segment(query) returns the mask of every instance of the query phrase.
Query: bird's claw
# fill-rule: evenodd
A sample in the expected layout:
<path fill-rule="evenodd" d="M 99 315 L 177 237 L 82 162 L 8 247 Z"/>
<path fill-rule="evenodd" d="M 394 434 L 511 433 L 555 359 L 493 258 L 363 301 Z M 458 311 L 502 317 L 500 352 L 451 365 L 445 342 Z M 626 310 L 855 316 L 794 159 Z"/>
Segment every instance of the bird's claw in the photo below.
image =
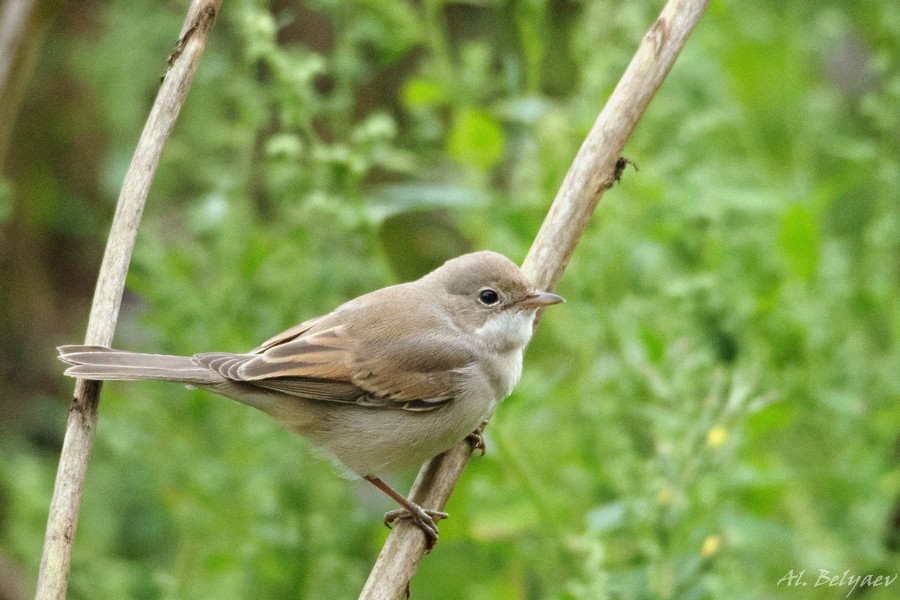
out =
<path fill-rule="evenodd" d="M 478 428 L 471 433 L 467 435 L 466 440 L 472 445 L 472 451 L 480 451 L 480 456 L 484 456 L 486 452 L 486 444 L 483 432 L 484 428 L 487 424 L 486 420 L 481 423 Z"/>
<path fill-rule="evenodd" d="M 430 509 L 426 509 L 416 504 L 411 504 L 409 508 L 404 508 L 387 512 L 384 516 L 384 524 L 390 529 L 393 523 L 400 519 L 409 519 L 422 530 L 426 537 L 426 553 L 430 552 L 438 540 L 438 528 L 436 522 L 449 516 L 446 512 Z"/>

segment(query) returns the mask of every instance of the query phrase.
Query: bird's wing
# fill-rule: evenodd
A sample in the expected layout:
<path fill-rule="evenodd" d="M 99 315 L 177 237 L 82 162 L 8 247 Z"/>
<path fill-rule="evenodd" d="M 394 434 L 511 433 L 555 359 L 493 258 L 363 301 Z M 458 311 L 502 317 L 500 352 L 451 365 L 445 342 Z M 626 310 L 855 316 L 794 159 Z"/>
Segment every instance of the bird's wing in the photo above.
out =
<path fill-rule="evenodd" d="M 195 360 L 231 380 L 244 382 L 285 393 L 315 400 L 350 402 L 366 406 L 419 411 L 430 410 L 450 401 L 460 388 L 461 371 L 475 359 L 461 349 L 437 348 L 422 339 L 412 338 L 404 343 L 381 344 L 374 355 L 362 356 L 353 338 L 339 325 L 312 332 L 319 319 L 299 325 L 266 342 L 251 354 L 208 353 L 196 355 Z"/>
<path fill-rule="evenodd" d="M 303 322 L 288 329 L 274 336 L 263 343 L 252 351 L 253 354 L 259 354 L 273 347 L 284 343 L 303 335 L 320 323 L 330 315 L 324 315 Z"/>

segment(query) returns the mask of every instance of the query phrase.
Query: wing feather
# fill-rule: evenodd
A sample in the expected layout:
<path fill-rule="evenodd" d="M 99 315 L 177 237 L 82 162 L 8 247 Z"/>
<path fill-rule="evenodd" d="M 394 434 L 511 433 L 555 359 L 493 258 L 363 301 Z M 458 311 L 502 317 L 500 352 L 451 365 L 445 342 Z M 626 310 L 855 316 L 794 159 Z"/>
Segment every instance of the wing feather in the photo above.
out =
<path fill-rule="evenodd" d="M 451 370 L 435 371 L 428 368 L 435 358 L 433 350 L 429 353 L 423 352 L 418 359 L 400 361 L 382 356 L 374 359 L 359 356 L 352 338 L 339 326 L 312 333 L 307 326 L 301 325 L 267 342 L 251 354 L 232 354 L 217 352 L 194 355 L 194 361 L 234 381 L 239 381 L 291 395 L 310 399 L 337 402 L 351 402 L 364 406 L 406 410 L 419 412 L 431 410 L 452 400 L 458 387 L 458 374 Z"/>
<path fill-rule="evenodd" d="M 431 410 L 451 401 L 461 389 L 463 372 L 476 358 L 469 348 L 444 344 L 435 344 L 422 336 L 410 336 L 406 339 L 391 338 L 390 343 L 370 344 L 365 354 L 359 350 L 356 336 L 350 334 L 333 313 L 300 324 L 270 339 L 248 354 L 207 353 L 195 355 L 194 360 L 228 378 L 291 395 L 315 400 L 354 403 L 364 406 L 415 411 Z"/>

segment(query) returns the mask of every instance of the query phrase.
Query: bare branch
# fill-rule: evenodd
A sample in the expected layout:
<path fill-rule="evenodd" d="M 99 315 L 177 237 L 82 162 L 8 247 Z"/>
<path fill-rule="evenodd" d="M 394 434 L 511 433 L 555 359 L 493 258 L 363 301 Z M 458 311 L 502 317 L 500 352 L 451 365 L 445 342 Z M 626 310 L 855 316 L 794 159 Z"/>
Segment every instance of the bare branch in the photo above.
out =
<path fill-rule="evenodd" d="M 523 264 L 523 269 L 538 287 L 551 290 L 555 289 L 600 198 L 616 182 L 617 162 L 635 126 L 664 80 L 710 0 L 670 0 L 658 18 L 645 35 L 639 48 L 577 154 Z"/>
<path fill-rule="evenodd" d="M 628 138 L 671 68 L 691 32 L 707 7 L 709 0 L 670 0 L 645 36 L 637 52 L 577 154 L 523 264 L 523 270 L 540 289 L 555 289 L 594 210 L 604 191 L 613 185 L 620 174 L 617 164 Z M 407 593 L 410 579 L 417 569 L 425 548 L 424 537 L 413 524 L 401 523 L 390 534 L 360 596 L 360 600 L 398 600 Z M 471 453 L 470 442 L 465 441 L 422 466 L 410 496 L 416 503 L 430 508 L 443 509 Z"/>
<path fill-rule="evenodd" d="M 222 0 L 193 0 L 174 51 L 169 60 L 169 66 L 123 182 L 96 287 L 85 340 L 85 344 L 110 345 L 114 334 L 129 264 L 145 202 L 164 147 L 185 99 Z M 36 594 L 36 600 L 61 600 L 65 598 L 71 561 L 71 554 L 89 456 L 96 427 L 100 387 L 98 382 L 77 380 L 71 406 L 49 514 Z"/>

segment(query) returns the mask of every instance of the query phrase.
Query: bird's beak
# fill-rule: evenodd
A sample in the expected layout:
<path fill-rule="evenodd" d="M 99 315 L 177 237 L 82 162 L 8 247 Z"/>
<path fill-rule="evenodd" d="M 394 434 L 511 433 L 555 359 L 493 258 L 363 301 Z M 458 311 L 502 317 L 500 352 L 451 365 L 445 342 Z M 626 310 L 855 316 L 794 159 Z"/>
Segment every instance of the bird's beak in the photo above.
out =
<path fill-rule="evenodd" d="M 523 307 L 528 308 L 539 308 L 565 302 L 565 299 L 556 294 L 548 292 L 535 290 L 524 297 L 518 304 Z"/>

